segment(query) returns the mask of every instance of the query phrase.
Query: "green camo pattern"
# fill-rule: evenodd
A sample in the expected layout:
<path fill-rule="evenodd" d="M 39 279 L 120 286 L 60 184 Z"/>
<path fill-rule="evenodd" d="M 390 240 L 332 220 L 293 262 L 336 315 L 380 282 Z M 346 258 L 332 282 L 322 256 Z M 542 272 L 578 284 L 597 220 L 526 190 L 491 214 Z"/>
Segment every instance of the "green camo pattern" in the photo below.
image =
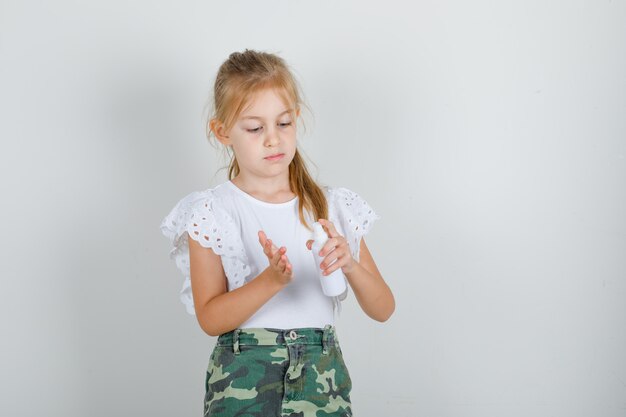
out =
<path fill-rule="evenodd" d="M 333 416 L 352 417 L 350 395 L 352 384 L 336 335 L 335 327 L 327 325 L 325 329 L 310 328 L 290 329 L 251 328 L 239 329 L 237 336 L 230 332 L 220 336 L 210 358 L 206 374 L 204 406 L 204 416 L 271 417 L 326 417 Z"/>

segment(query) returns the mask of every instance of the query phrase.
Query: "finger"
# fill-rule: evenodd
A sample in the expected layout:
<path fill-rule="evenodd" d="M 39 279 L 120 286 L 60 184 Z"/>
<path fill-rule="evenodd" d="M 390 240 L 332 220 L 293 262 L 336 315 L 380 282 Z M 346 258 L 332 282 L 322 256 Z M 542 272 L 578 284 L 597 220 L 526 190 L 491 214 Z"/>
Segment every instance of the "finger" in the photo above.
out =
<path fill-rule="evenodd" d="M 320 266 L 320 268 L 324 270 L 330 266 L 332 262 L 341 257 L 341 253 L 337 250 L 334 250 L 331 252 L 326 256 L 324 258 Z"/>
<path fill-rule="evenodd" d="M 276 266 L 278 264 L 280 256 L 281 256 L 280 251 L 277 251 L 272 254 L 268 256 L 270 263 L 272 266 Z"/>
<path fill-rule="evenodd" d="M 336 229 L 333 223 L 326 219 L 320 219 L 322 224 L 331 238 L 334 237 L 339 236 L 339 234 Z"/>
<path fill-rule="evenodd" d="M 282 258 L 284 253 L 286 252 L 286 248 L 282 247 L 280 249 L 275 252 L 273 257 L 272 259 L 275 266 L 279 266 L 278 265 Z"/>
<path fill-rule="evenodd" d="M 286 254 L 283 254 L 280 261 L 284 263 L 284 267 L 282 272 L 285 273 L 289 274 L 292 268 L 292 267 Z"/>
<path fill-rule="evenodd" d="M 293 266 L 287 259 L 286 266 L 284 272 L 287 275 L 291 275 L 293 271 Z"/>
<path fill-rule="evenodd" d="M 336 270 L 342 266 L 343 266 L 339 259 L 338 259 L 323 272 L 323 275 L 329 275 Z"/>
<path fill-rule="evenodd" d="M 263 230 L 259 231 L 259 239 L 261 243 L 264 248 L 264 251 L 267 255 L 268 253 L 269 252 L 265 251 L 266 246 L 267 246 L 270 254 L 273 254 L 277 249 L 278 251 L 278 247 L 275 246 L 271 240 L 272 239 L 267 239 L 267 237 L 263 231 L 261 231 Z"/>
<path fill-rule="evenodd" d="M 315 241 L 311 240 L 308 240 L 306 243 L 306 245 L 307 249 L 311 250 L 312 244 Z"/>
<path fill-rule="evenodd" d="M 287 255 L 283 255 L 281 258 L 281 261 L 279 265 L 280 269 L 281 272 L 285 274 L 289 274 L 290 269 L 290 265 L 286 256 Z"/>
<path fill-rule="evenodd" d="M 333 251 L 337 245 L 338 241 L 336 238 L 330 238 L 330 239 L 326 241 L 324 245 L 320 251 L 319 256 L 325 256 L 329 253 Z"/>

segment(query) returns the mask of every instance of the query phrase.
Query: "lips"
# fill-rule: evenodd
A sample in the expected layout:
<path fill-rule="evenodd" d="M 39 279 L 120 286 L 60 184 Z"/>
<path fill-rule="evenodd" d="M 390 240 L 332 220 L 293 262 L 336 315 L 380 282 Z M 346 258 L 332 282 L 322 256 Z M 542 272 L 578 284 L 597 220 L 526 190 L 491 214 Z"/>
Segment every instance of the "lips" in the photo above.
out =
<path fill-rule="evenodd" d="M 281 153 L 278 154 L 270 155 L 270 156 L 263 158 L 266 159 L 271 160 L 275 160 L 279 159 L 285 155 Z"/>

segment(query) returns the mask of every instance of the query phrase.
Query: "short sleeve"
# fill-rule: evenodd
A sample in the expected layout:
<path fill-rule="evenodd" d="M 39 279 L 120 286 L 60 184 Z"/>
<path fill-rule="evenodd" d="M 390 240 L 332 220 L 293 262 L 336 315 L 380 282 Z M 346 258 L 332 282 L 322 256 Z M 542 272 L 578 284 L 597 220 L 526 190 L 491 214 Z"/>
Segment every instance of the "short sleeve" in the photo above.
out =
<path fill-rule="evenodd" d="M 195 315 L 194 305 L 191 288 L 189 251 L 187 236 L 189 236 L 206 248 L 211 248 L 216 254 L 220 255 L 230 290 L 240 287 L 244 284 L 246 278 L 251 272 L 241 237 L 237 231 L 236 225 L 232 218 L 223 207 L 220 198 L 216 196 L 213 189 L 202 191 L 197 191 L 190 194 L 181 199 L 161 222 L 160 230 L 169 240 L 171 244 L 170 258 L 174 260 L 184 279 L 182 288 L 180 292 L 180 298 L 189 314 Z"/>
<path fill-rule="evenodd" d="M 327 187 L 327 191 L 329 212 L 329 220 L 341 228 L 348 243 L 353 257 L 358 263 L 359 259 L 360 239 L 369 232 L 374 222 L 381 218 L 373 209 L 360 195 L 346 188 L 338 187 Z M 338 297 L 338 301 L 343 301 L 347 296 L 347 290 Z"/>
<path fill-rule="evenodd" d="M 328 192 L 330 197 L 329 206 L 329 219 L 335 223 L 339 223 L 344 233 L 350 247 L 354 259 L 358 262 L 361 237 L 367 234 L 376 220 L 381 218 L 366 201 L 358 194 L 346 188 L 339 187 L 333 188 L 328 187 Z"/>

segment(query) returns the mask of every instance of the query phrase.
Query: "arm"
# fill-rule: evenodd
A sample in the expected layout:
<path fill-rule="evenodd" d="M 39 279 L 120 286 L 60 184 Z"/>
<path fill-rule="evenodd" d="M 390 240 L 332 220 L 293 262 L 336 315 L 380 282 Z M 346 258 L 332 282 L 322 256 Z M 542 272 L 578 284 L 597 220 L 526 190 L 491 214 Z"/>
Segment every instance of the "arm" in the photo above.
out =
<path fill-rule="evenodd" d="M 366 246 L 364 237 L 362 237 L 360 242 L 359 257 L 359 262 L 353 262 L 353 266 L 349 271 L 345 273 L 347 279 L 354 292 L 358 302 L 365 313 L 371 318 L 380 322 L 385 322 L 393 313 L 395 309 L 395 302 L 393 294 L 380 273 L 371 254 Z"/>
<path fill-rule="evenodd" d="M 341 268 L 354 292 L 359 304 L 365 313 L 373 319 L 382 322 L 386 321 L 393 313 L 395 309 L 395 301 L 390 289 L 385 282 L 376 265 L 365 243 L 364 237 L 361 237 L 359 249 L 359 263 L 352 256 L 347 239 L 338 233 L 333 223 L 326 219 L 317 220 L 324 226 L 328 234 L 329 238 L 320 252 L 320 256 L 324 256 L 324 260 L 320 266 L 327 275 L 340 268 Z M 309 240 L 307 244 L 308 249 L 314 240 Z"/>
<path fill-rule="evenodd" d="M 271 265 L 255 278 L 241 287 L 229 292 L 227 290 L 227 279 L 223 267 L 220 256 L 214 253 L 212 249 L 203 247 L 196 241 L 188 236 L 190 262 L 191 284 L 195 310 L 197 319 L 201 328 L 210 336 L 217 336 L 236 328 L 251 317 L 262 306 L 286 285 L 275 278 Z"/>

